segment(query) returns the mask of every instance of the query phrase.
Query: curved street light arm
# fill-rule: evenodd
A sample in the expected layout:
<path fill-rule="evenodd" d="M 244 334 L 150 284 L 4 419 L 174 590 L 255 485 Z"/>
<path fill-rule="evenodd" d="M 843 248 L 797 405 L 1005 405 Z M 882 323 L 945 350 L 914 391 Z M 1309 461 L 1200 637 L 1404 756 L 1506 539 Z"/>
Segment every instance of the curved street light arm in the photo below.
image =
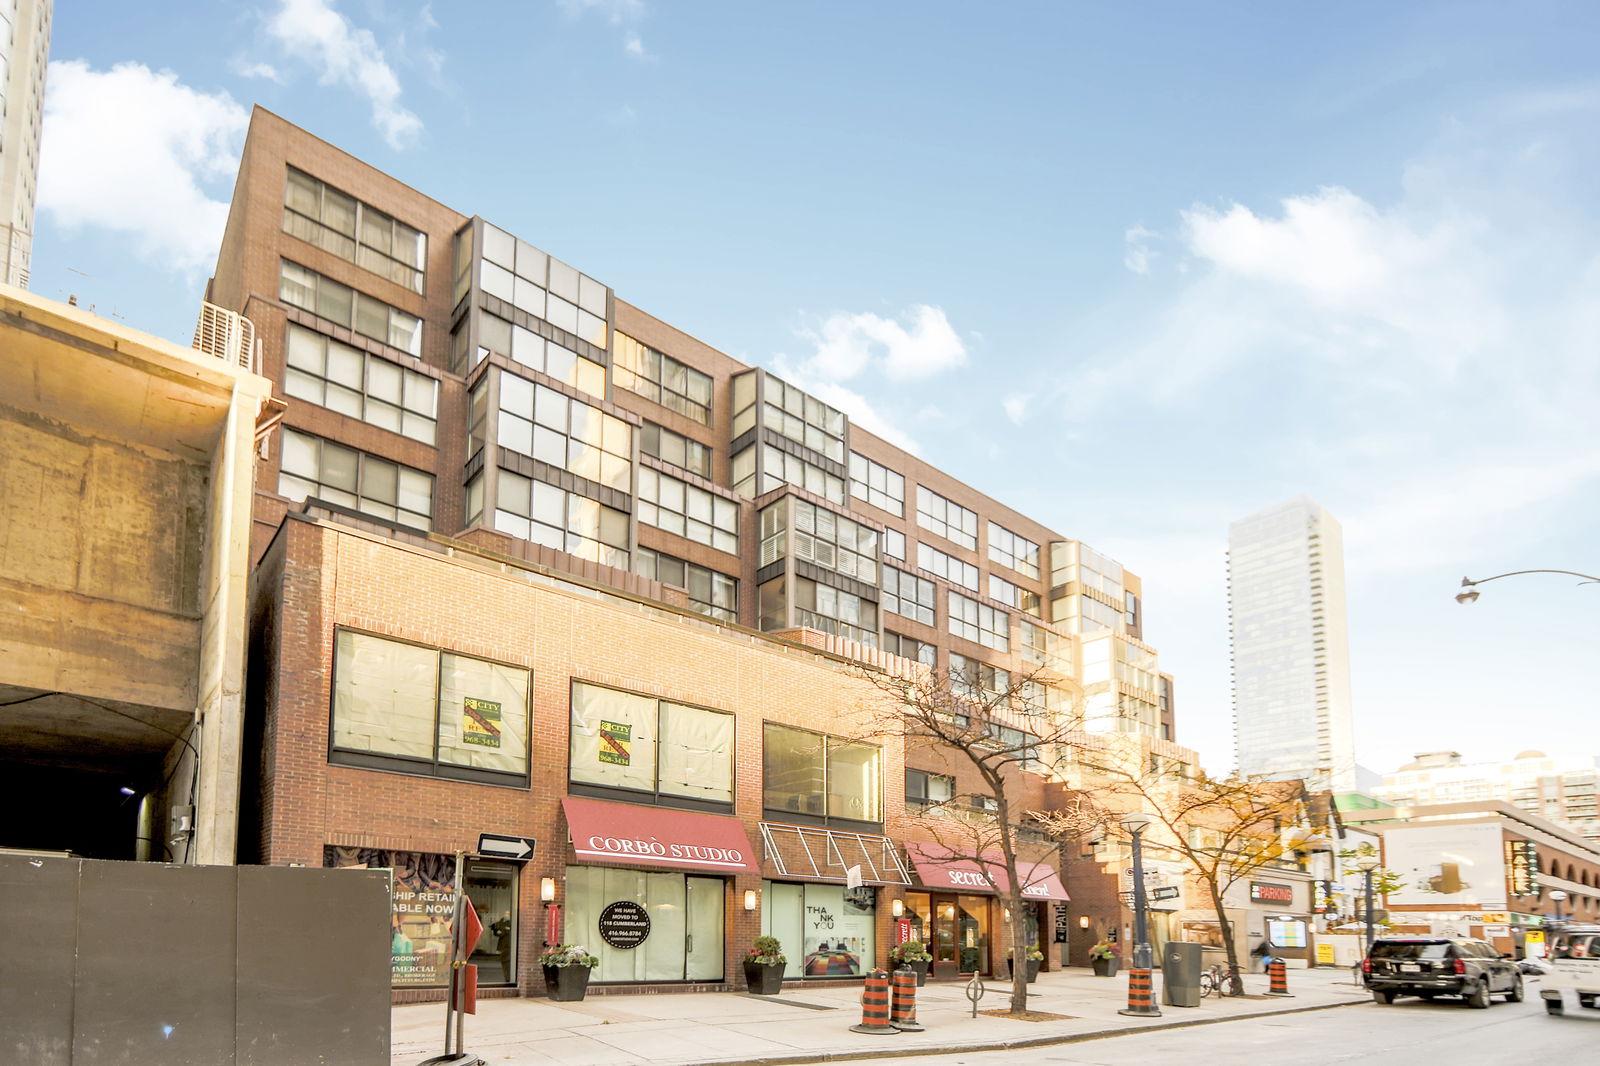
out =
<path fill-rule="evenodd" d="M 1600 583 L 1600 577 L 1567 570 L 1549 569 L 1534 569 L 1530 570 L 1515 571 L 1475 580 L 1466 577 L 1462 578 L 1462 587 L 1469 587 L 1506 577 L 1539 573 L 1563 574 L 1585 579 L 1579 583 Z"/>

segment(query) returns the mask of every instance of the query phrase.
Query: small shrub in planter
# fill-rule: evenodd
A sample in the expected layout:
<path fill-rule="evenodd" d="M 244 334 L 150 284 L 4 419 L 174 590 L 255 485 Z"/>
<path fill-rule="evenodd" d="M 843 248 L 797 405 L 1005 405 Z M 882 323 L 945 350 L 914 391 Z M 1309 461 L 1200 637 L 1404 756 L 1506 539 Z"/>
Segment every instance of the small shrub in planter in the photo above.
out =
<path fill-rule="evenodd" d="M 892 948 L 889 953 L 891 969 L 897 969 L 903 966 L 916 973 L 918 986 L 925 985 L 932 960 L 932 956 L 921 941 L 907 941 Z"/>
<path fill-rule="evenodd" d="M 591 970 L 596 966 L 599 960 L 584 947 L 575 945 L 558 945 L 543 952 L 540 958 L 545 980 L 547 993 L 552 1000 L 560 1002 L 581 1001 L 585 996 Z"/>
<path fill-rule="evenodd" d="M 1118 971 L 1120 963 L 1120 948 L 1115 944 L 1103 941 L 1092 946 L 1089 953 L 1092 968 L 1095 976 L 1102 976 L 1106 977 L 1115 976 Z"/>
<path fill-rule="evenodd" d="M 744 957 L 744 971 L 748 990 L 755 994 L 776 994 L 781 991 L 783 975 L 787 962 L 786 956 L 782 952 L 781 944 L 775 937 L 761 936 L 754 939 L 752 949 Z"/>

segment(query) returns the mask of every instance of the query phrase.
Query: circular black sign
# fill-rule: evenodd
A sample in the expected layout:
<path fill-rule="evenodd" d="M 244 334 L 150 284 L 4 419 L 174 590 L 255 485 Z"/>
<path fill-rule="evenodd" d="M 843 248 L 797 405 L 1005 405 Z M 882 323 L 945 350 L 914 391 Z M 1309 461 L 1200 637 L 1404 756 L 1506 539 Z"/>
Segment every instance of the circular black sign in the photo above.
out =
<path fill-rule="evenodd" d="M 651 920 L 645 909 L 636 902 L 626 900 L 613 902 L 605 906 L 599 918 L 598 929 L 603 940 L 613 948 L 628 949 L 637 947 L 646 940 L 650 932 Z"/>

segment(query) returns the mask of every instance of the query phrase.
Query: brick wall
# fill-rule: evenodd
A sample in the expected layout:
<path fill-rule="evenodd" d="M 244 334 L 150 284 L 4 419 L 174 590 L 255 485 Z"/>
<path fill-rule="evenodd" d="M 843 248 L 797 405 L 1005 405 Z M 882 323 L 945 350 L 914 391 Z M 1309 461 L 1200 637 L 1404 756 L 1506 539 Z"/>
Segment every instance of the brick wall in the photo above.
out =
<path fill-rule="evenodd" d="M 481 831 L 532 837 L 540 842 L 539 853 L 522 878 L 519 956 L 525 963 L 539 950 L 543 925 L 536 890 L 539 877 L 561 878 L 570 855 L 559 805 L 566 793 L 569 687 L 573 677 L 732 712 L 736 715 L 735 814 L 757 842 L 762 799 L 761 722 L 771 720 L 851 737 L 873 733 L 870 708 L 883 698 L 848 665 L 808 651 L 643 608 L 533 584 L 517 571 L 504 572 L 291 516 L 271 546 L 259 575 L 258 628 L 271 626 L 273 637 L 256 642 L 264 660 L 252 664 L 252 682 L 268 699 L 257 801 L 262 862 L 321 864 L 324 844 L 442 853 L 474 849 Z M 527 667 L 532 672 L 531 783 L 526 789 L 435 779 L 328 764 L 334 628 L 338 625 Z M 743 873 L 729 881 L 725 970 L 736 983 L 739 957 L 759 930 L 760 914 L 742 910 L 742 891 L 760 888 L 760 876 Z M 877 736 L 884 749 L 886 834 L 897 837 L 903 800 L 903 763 L 898 743 Z M 880 956 L 890 943 L 887 898 L 879 915 Z"/>

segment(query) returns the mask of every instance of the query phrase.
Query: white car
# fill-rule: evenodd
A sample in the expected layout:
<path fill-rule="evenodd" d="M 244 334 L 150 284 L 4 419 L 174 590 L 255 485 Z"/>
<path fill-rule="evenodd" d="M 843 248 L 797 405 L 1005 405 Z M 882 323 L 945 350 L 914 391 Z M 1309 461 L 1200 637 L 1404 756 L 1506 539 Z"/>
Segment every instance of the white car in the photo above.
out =
<path fill-rule="evenodd" d="M 1540 994 L 1550 1015 L 1564 1014 L 1566 991 L 1575 992 L 1580 1007 L 1593 1008 L 1600 993 L 1600 925 L 1570 924 L 1560 929 L 1550 946 L 1549 961 L 1551 972 L 1542 979 Z"/>

